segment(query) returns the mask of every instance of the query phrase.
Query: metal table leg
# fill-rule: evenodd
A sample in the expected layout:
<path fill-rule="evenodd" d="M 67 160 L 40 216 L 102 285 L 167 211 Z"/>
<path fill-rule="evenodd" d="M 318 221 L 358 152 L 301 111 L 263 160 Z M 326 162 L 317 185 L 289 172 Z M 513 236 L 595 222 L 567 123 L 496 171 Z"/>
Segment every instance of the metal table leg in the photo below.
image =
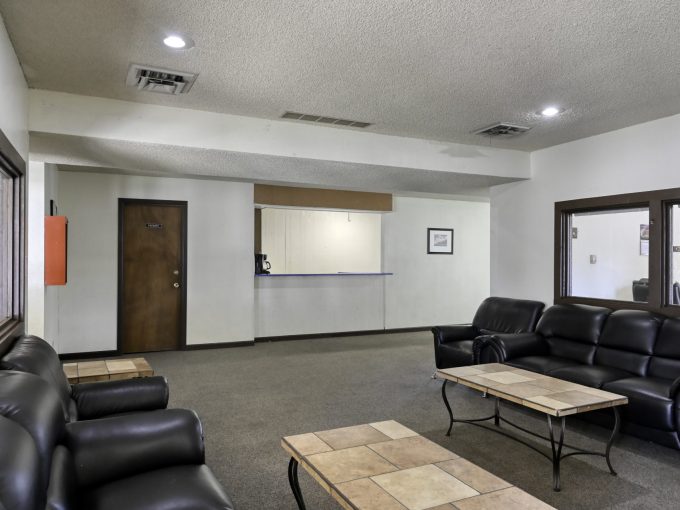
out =
<path fill-rule="evenodd" d="M 554 425 L 550 415 L 547 415 L 547 421 L 552 452 L 553 474 L 553 490 L 559 492 L 560 490 L 560 462 L 562 458 L 562 449 L 564 437 L 565 423 L 565 417 L 559 417 L 559 439 L 557 445 L 555 444 Z"/>
<path fill-rule="evenodd" d="M 614 406 L 612 409 L 614 413 L 615 421 L 614 428 L 610 437 L 607 443 L 605 454 L 605 458 L 608 466 L 612 475 L 616 476 L 617 472 L 614 470 L 610 461 L 610 453 L 611 447 L 615 439 L 619 432 L 620 428 L 620 413 L 618 407 Z"/>
<path fill-rule="evenodd" d="M 450 436 L 454 420 L 451 408 L 447 398 L 446 391 L 446 387 L 448 380 L 444 379 L 442 386 L 442 396 L 449 415 L 450 421 L 449 427 L 446 436 Z"/>
<path fill-rule="evenodd" d="M 302 494 L 299 486 L 298 475 L 298 467 L 299 463 L 295 458 L 291 457 L 289 464 L 288 471 L 288 475 L 290 486 L 295 498 L 298 505 L 299 510 L 306 510 Z"/>

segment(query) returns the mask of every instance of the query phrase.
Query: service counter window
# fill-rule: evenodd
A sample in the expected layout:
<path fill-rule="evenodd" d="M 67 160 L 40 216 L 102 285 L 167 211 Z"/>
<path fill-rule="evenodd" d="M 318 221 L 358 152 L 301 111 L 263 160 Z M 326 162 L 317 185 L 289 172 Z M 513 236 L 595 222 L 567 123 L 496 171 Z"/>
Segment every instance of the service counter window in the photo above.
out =
<path fill-rule="evenodd" d="M 680 317 L 680 189 L 663 190 L 575 200 L 555 203 L 555 303 L 583 303 L 613 308 L 636 308 Z"/>
<path fill-rule="evenodd" d="M 268 269 L 272 274 L 376 273 L 381 271 L 381 214 L 377 212 L 337 211 L 265 207 L 260 210 L 260 227 L 261 231 L 260 252 L 267 255 Z"/>

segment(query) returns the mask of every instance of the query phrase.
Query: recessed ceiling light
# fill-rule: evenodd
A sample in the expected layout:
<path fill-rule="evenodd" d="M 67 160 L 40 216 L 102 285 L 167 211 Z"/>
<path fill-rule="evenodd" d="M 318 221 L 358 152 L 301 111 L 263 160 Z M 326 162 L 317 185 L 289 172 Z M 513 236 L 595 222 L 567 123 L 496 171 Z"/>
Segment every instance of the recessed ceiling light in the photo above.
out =
<path fill-rule="evenodd" d="M 547 117 L 553 117 L 561 113 L 561 111 L 559 108 L 552 106 L 544 108 L 541 112 L 540 112 L 542 116 Z"/>
<path fill-rule="evenodd" d="M 169 34 L 163 39 L 163 43 L 168 47 L 174 49 L 180 50 L 184 50 L 192 48 L 194 44 L 192 40 L 188 36 L 180 35 L 175 33 L 173 34 Z"/>

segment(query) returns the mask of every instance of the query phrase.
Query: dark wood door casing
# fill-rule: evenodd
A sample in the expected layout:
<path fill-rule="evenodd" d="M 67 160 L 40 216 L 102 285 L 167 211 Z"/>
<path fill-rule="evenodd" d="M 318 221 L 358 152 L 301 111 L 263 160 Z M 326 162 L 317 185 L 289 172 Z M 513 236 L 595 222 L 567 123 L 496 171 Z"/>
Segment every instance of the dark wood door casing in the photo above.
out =
<path fill-rule="evenodd" d="M 118 319 L 118 351 L 123 353 L 182 349 L 186 346 L 186 252 L 187 202 L 126 199 L 119 199 L 119 258 Z"/>

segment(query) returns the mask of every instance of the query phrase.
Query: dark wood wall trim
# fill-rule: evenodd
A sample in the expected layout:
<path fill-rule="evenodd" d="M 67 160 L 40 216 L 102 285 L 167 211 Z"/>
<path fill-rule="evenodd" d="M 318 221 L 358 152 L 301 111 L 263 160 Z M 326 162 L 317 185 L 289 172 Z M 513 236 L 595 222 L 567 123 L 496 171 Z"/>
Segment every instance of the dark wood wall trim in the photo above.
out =
<path fill-rule="evenodd" d="M 252 340 L 248 341 L 224 342 L 213 343 L 190 344 L 186 346 L 184 350 L 190 351 L 193 350 L 202 350 L 209 349 L 228 348 L 235 347 L 252 346 L 256 343 Z"/>
<path fill-rule="evenodd" d="M 372 211 L 392 211 L 392 194 L 311 188 L 278 186 L 254 184 L 254 204 L 295 207 L 319 208 Z"/>
<path fill-rule="evenodd" d="M 671 227 L 666 208 L 668 204 L 680 202 L 680 188 L 666 189 L 555 202 L 554 233 L 554 304 L 569 303 L 576 303 L 607 307 L 614 310 L 621 309 L 637 309 L 674 317 L 680 317 L 680 306 L 669 304 L 669 291 L 671 283 L 668 279 L 670 264 Z M 649 294 L 647 303 L 575 296 L 571 296 L 569 271 L 571 267 L 571 214 L 583 212 L 636 208 L 635 207 L 649 208 L 650 241 L 649 250 Z"/>
<path fill-rule="evenodd" d="M 14 208 L 11 212 L 13 216 L 13 252 L 9 254 L 12 258 L 13 277 L 12 318 L 0 325 L 0 356 L 4 354 L 13 344 L 16 338 L 25 332 L 24 318 L 25 304 L 25 299 L 26 243 L 26 188 L 25 181 L 26 163 L 4 132 L 0 129 L 0 166 L 4 172 L 13 178 L 15 183 L 14 194 Z"/>
<path fill-rule="evenodd" d="M 78 360 L 83 359 L 106 358 L 114 357 L 120 355 L 119 351 L 115 350 L 106 350 L 104 351 L 92 351 L 69 353 L 59 354 L 59 358 L 64 361 Z"/>

